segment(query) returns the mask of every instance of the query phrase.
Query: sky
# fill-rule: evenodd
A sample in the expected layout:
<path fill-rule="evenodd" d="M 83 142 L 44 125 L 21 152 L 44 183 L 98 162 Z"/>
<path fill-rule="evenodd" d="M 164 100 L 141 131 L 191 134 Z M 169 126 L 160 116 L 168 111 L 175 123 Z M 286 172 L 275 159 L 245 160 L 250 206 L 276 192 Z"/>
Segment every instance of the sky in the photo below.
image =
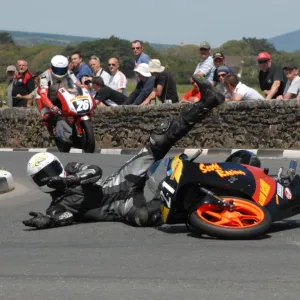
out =
<path fill-rule="evenodd" d="M 102 38 L 110 37 L 111 35 L 130 40 L 139 39 L 153 43 L 176 44 L 182 43 L 199 45 L 201 41 L 207 40 L 211 43 L 212 47 L 216 47 L 229 40 L 245 37 L 269 38 L 300 29 L 299 15 L 300 7 L 300 0 L 288 0 L 284 1 L 278 0 L 251 0 L 246 3 L 242 0 L 153 0 L 149 1 L 119 0 L 51 0 L 47 1 L 35 0 L 17 0 L 13 1 L 2 1 L 0 13 L 0 30 L 11 30 L 60 34 L 66 34 Z M 288 2 L 288 7 L 284 4 Z"/>

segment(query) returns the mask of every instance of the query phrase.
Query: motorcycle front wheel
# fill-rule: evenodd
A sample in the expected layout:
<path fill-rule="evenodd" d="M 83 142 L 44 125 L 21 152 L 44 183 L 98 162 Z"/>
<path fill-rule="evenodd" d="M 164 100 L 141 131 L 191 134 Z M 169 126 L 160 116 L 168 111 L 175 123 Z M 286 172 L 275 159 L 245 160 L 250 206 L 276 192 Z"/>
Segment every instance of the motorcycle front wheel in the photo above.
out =
<path fill-rule="evenodd" d="M 250 200 L 242 198 L 227 196 L 221 196 L 222 200 L 227 202 L 229 201 L 233 201 L 234 205 L 233 211 L 209 204 L 200 205 L 197 209 L 190 214 L 189 221 L 192 225 L 204 233 L 214 237 L 230 239 L 249 239 L 258 237 L 264 235 L 270 227 L 272 220 L 269 212 L 263 207 Z"/>
<path fill-rule="evenodd" d="M 95 151 L 95 139 L 93 130 L 92 125 L 90 120 L 85 120 L 81 122 L 82 129 L 84 134 L 83 133 L 82 147 L 84 152 L 87 153 L 94 153 Z"/>

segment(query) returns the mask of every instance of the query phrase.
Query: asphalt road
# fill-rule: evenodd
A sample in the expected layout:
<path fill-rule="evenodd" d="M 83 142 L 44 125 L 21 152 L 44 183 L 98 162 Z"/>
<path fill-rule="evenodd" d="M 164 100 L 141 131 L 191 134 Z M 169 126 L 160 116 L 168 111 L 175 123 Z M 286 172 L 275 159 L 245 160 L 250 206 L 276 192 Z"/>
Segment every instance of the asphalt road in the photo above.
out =
<path fill-rule="evenodd" d="M 207 300 L 226 299 L 299 299 L 300 291 L 300 218 L 295 217 L 293 221 L 274 224 L 266 238 L 252 241 L 226 241 L 192 236 L 184 226 L 165 226 L 160 229 L 150 228 L 134 228 L 118 223 L 101 223 L 83 224 L 40 231 L 27 229 L 21 222 L 27 215 L 30 210 L 43 211 L 49 203 L 48 198 L 35 188 L 26 177 L 26 164 L 32 153 L 12 153 L 0 153 L 0 165 L 4 165 L 13 175 L 17 184 L 16 190 L 8 194 L 0 195 L 0 300 L 10 300 L 70 299 L 75 300 L 90 299 L 139 299 L 203 299 Z M 74 154 L 58 154 L 64 163 L 72 160 L 100 164 L 107 175 L 117 169 L 129 156 Z M 288 160 L 263 160 L 263 166 L 269 167 L 274 175 L 281 164 L 287 168 Z M 202 161 L 210 161 L 213 159 L 205 157 Z"/>

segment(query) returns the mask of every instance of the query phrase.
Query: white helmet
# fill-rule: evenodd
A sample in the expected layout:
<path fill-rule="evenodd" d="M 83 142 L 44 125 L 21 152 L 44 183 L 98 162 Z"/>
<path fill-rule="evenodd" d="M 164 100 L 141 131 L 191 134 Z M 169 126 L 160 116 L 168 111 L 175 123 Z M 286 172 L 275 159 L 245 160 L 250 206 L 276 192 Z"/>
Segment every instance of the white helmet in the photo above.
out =
<path fill-rule="evenodd" d="M 52 74 L 57 78 L 62 78 L 66 76 L 68 72 L 69 63 L 67 58 L 65 56 L 59 55 L 55 55 L 51 60 L 51 66 Z"/>
<path fill-rule="evenodd" d="M 65 173 L 63 165 L 57 157 L 50 153 L 44 152 L 46 153 L 38 153 L 32 156 L 27 165 L 27 174 L 32 180 L 43 192 L 48 193 L 55 190 L 50 188 L 46 185 L 43 185 L 41 182 L 42 178 L 58 176 L 65 177 Z"/>

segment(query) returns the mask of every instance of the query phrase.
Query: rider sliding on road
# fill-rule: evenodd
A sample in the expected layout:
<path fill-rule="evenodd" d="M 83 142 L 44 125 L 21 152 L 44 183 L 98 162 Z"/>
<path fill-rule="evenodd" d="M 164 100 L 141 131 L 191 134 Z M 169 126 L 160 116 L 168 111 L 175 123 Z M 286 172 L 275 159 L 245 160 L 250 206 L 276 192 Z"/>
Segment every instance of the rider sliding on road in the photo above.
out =
<path fill-rule="evenodd" d="M 128 161 L 115 173 L 102 180 L 102 171 L 100 167 L 93 165 L 86 165 L 75 162 L 68 163 L 64 168 L 60 161 L 50 153 L 38 153 L 29 160 L 27 170 L 29 177 L 44 191 L 50 193 L 52 201 L 45 214 L 33 212 L 28 213 L 33 217 L 22 222 L 24 225 L 40 229 L 68 225 L 75 222 L 94 221 L 121 221 L 136 226 L 154 226 L 160 223 L 160 201 L 156 198 L 147 203 L 143 193 L 147 178 L 147 170 L 157 161 L 163 158 L 174 144 L 188 133 L 195 125 L 202 120 L 208 111 L 224 102 L 224 96 L 214 88 L 204 79 L 193 76 L 193 80 L 197 83 L 202 95 L 201 101 L 185 108 L 181 114 L 171 122 L 167 121 L 163 122 L 160 127 L 151 134 L 149 142 L 141 152 Z"/>

